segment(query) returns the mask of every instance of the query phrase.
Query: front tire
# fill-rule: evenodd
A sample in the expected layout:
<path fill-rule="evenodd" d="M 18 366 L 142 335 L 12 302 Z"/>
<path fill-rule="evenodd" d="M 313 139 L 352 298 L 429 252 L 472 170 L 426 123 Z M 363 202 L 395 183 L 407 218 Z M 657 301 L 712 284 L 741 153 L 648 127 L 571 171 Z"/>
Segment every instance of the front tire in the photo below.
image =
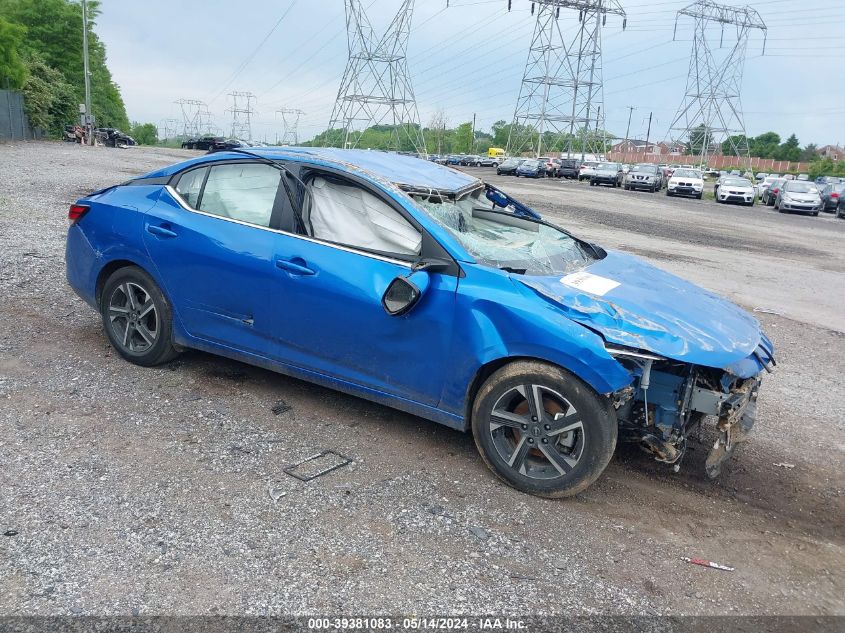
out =
<path fill-rule="evenodd" d="M 540 496 L 556 498 L 571 496 L 583 491 L 601 475 L 612 457 L 616 444 L 618 430 L 615 412 L 609 402 L 594 392 L 588 385 L 566 370 L 546 363 L 534 361 L 518 361 L 499 369 L 482 386 L 475 399 L 472 412 L 472 429 L 476 445 L 485 463 L 499 478 L 520 491 Z"/>
<path fill-rule="evenodd" d="M 112 346 L 126 360 L 135 364 L 148 367 L 164 363 L 175 357 L 178 353 L 172 343 L 172 312 L 169 302 L 152 278 L 140 268 L 131 266 L 116 270 L 107 280 L 103 288 L 100 305 L 104 328 Z"/>

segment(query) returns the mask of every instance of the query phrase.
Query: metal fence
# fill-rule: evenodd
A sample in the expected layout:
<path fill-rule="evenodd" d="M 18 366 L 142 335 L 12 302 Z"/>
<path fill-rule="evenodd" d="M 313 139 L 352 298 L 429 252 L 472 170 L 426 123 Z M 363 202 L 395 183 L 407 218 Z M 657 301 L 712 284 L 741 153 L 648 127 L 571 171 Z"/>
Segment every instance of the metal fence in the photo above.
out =
<path fill-rule="evenodd" d="M 23 95 L 19 92 L 0 89 L 0 142 L 40 138 L 41 134 L 37 133 L 30 126 L 25 113 Z"/>

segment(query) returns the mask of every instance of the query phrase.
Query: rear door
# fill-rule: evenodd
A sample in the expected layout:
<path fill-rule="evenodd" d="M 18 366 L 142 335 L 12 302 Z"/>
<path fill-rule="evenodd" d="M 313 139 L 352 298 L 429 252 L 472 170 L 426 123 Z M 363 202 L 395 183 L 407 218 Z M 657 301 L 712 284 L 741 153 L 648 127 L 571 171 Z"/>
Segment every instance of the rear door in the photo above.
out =
<path fill-rule="evenodd" d="M 270 230 L 271 218 L 280 191 L 280 172 L 272 166 L 239 159 L 226 164 L 199 167 L 183 173 L 173 185 L 164 188 L 157 203 L 146 215 L 144 225 L 144 242 L 178 316 L 189 335 L 257 355 L 276 358 L 278 350 L 273 336 L 274 308 L 272 297 L 280 280 L 274 260 L 277 232 Z"/>

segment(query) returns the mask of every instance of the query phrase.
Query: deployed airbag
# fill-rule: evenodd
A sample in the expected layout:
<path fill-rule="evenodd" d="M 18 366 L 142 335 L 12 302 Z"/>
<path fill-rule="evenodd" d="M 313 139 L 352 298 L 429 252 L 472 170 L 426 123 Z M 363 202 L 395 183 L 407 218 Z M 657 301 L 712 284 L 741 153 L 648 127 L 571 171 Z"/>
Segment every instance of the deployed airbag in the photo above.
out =
<path fill-rule="evenodd" d="M 422 237 L 420 233 L 396 211 L 383 201 L 361 188 L 318 177 L 309 182 L 311 204 L 306 221 L 314 237 L 341 244 L 377 251 L 407 255 L 415 255 L 420 253 Z"/>

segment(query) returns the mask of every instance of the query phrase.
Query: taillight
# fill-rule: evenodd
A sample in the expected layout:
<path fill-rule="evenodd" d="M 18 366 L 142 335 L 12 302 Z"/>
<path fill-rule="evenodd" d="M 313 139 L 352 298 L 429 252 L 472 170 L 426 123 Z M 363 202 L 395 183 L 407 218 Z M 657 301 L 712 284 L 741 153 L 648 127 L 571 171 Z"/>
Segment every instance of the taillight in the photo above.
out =
<path fill-rule="evenodd" d="M 68 218 L 72 224 L 78 221 L 89 211 L 90 207 L 85 205 L 72 204 L 69 209 L 68 214 Z"/>
<path fill-rule="evenodd" d="M 839 194 L 835 192 L 832 192 L 830 195 L 831 198 L 838 198 L 839 196 Z"/>
<path fill-rule="evenodd" d="M 775 194 L 779 193 L 779 189 L 777 188 L 775 188 L 771 191 Z"/>

